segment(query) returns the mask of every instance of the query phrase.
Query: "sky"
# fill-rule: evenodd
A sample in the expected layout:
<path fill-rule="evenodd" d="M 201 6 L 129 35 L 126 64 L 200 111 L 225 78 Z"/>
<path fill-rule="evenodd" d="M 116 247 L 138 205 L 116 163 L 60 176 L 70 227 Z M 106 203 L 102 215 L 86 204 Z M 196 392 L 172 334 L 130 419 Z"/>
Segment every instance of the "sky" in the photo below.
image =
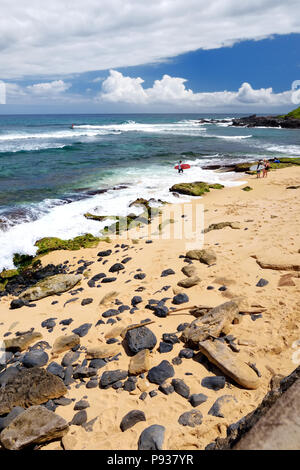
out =
<path fill-rule="evenodd" d="M 54 0 L 46 3 L 38 0 L 1 0 L 0 37 L 0 113 L 89 113 L 188 112 L 192 113 L 263 112 L 275 113 L 288 111 L 300 105 L 296 89 L 300 88 L 300 0 L 196 0 L 152 0 L 148 2 L 137 0 Z"/>

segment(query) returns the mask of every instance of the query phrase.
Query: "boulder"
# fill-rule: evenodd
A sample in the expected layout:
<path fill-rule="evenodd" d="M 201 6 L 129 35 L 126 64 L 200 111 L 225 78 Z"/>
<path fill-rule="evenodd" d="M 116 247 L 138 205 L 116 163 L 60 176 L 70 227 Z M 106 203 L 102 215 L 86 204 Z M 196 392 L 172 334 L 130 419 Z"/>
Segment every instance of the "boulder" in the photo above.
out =
<path fill-rule="evenodd" d="M 15 418 L 0 434 L 0 441 L 4 448 L 11 450 L 19 450 L 33 444 L 38 444 L 63 437 L 68 431 L 68 424 L 65 419 L 64 419 L 53 412 L 42 406 L 33 406 Z"/>
<path fill-rule="evenodd" d="M 5 428 L 19 415 L 25 411 L 24 408 L 17 406 L 15 406 L 7 416 L 0 418 L 0 431 L 1 431 Z"/>
<path fill-rule="evenodd" d="M 255 371 L 244 362 L 241 361 L 237 356 L 237 354 L 232 352 L 227 345 L 219 341 L 213 341 L 207 340 L 199 343 L 199 348 L 202 353 L 226 375 L 233 379 L 238 384 L 244 388 L 249 389 L 255 389 L 259 387 L 260 381 Z"/>
<path fill-rule="evenodd" d="M 21 369 L 7 379 L 6 384 L 0 390 L 0 415 L 8 413 L 16 406 L 21 406 L 25 408 L 34 405 L 45 403 L 50 399 L 61 397 L 68 391 L 61 379 L 41 368 L 34 367 L 29 369 Z"/>
<path fill-rule="evenodd" d="M 122 431 L 123 432 L 132 427 L 137 423 L 141 421 L 146 421 L 146 418 L 144 412 L 140 410 L 132 410 L 123 417 L 121 423 L 120 422 L 120 427 Z"/>
<path fill-rule="evenodd" d="M 76 346 L 80 345 L 80 337 L 75 334 L 71 334 L 73 335 L 61 336 L 57 337 L 53 345 L 53 346 L 52 350 L 55 355 L 73 348 Z"/>
<path fill-rule="evenodd" d="M 217 261 L 217 257 L 212 249 L 204 249 L 200 250 L 191 250 L 186 253 L 186 258 L 191 259 L 198 260 L 202 263 L 209 265 L 213 264 Z"/>
<path fill-rule="evenodd" d="M 32 287 L 28 289 L 21 294 L 19 298 L 23 300 L 29 301 L 33 301 L 38 300 L 51 295 L 64 292 L 74 287 L 81 279 L 81 275 L 67 274 L 56 274 L 58 275 L 51 276 L 39 282 Z"/>
<path fill-rule="evenodd" d="M 228 333 L 228 329 L 235 317 L 237 317 L 239 313 L 239 308 L 237 303 L 233 301 L 229 301 L 218 306 L 212 309 L 208 312 L 195 320 L 183 331 L 182 338 L 184 342 L 193 347 L 198 349 L 198 343 L 207 339 L 212 336 L 217 338 L 221 332 Z"/>
<path fill-rule="evenodd" d="M 138 450 L 162 450 L 164 440 L 165 428 L 162 426 L 155 424 L 143 430 L 139 438 L 138 445 Z"/>
<path fill-rule="evenodd" d="M 145 327 L 134 328 L 127 331 L 125 337 L 128 347 L 131 353 L 135 354 L 145 349 L 152 350 L 156 346 L 157 342 L 157 338 L 151 330 L 145 326 Z"/>
<path fill-rule="evenodd" d="M 27 352 L 24 356 L 21 361 L 24 366 L 28 368 L 37 366 L 41 367 L 47 364 L 49 358 L 47 353 L 44 351 L 37 349 L 31 349 L 33 350 Z"/>
<path fill-rule="evenodd" d="M 26 350 L 30 344 L 34 343 L 36 340 L 42 338 L 42 334 L 38 332 L 32 332 L 34 331 L 26 333 L 20 336 L 17 336 L 13 338 L 4 339 L 4 346 L 7 351 L 17 352 L 20 351 Z"/>
<path fill-rule="evenodd" d="M 126 379 L 128 375 L 128 372 L 124 370 L 115 370 L 113 371 L 107 371 L 103 372 L 102 377 L 101 375 L 100 384 L 101 388 L 107 388 L 119 381 Z"/>
<path fill-rule="evenodd" d="M 188 266 L 184 266 L 181 270 L 185 276 L 186 275 L 188 277 L 195 277 L 197 274 L 197 268 L 193 265 L 186 265 Z"/>
<path fill-rule="evenodd" d="M 131 358 L 129 365 L 129 373 L 133 375 L 138 375 L 148 371 L 150 368 L 150 351 L 147 349 L 143 349 Z"/>
<path fill-rule="evenodd" d="M 155 384 L 162 385 L 165 381 L 167 379 L 174 376 L 175 372 L 173 367 L 167 360 L 163 360 L 158 366 L 153 367 L 149 370 L 148 377 L 147 377 L 150 382 Z"/>
<path fill-rule="evenodd" d="M 192 276 L 194 277 L 190 277 L 180 280 L 177 284 L 179 287 L 188 288 L 192 287 L 198 284 L 199 284 L 200 280 L 201 279 L 197 276 Z"/>

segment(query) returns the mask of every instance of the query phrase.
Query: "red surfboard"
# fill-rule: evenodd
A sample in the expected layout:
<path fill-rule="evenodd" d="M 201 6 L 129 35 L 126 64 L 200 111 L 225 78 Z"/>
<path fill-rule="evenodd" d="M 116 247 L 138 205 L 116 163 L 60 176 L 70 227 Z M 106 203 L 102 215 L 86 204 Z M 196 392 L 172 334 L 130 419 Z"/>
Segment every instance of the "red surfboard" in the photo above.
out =
<path fill-rule="evenodd" d="M 189 169 L 190 167 L 190 165 L 188 164 L 181 164 L 181 168 L 184 169 Z M 179 165 L 177 165 L 173 168 L 178 169 L 179 167 Z"/>

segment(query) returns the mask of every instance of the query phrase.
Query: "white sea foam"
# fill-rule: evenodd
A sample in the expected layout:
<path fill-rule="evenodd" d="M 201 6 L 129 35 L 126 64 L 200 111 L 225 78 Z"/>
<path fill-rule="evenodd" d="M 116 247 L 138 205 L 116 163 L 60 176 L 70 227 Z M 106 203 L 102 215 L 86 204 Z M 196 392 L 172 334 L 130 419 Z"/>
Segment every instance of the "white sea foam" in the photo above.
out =
<path fill-rule="evenodd" d="M 51 236 L 67 239 L 87 233 L 97 236 L 106 223 L 85 219 L 84 213 L 89 212 L 101 215 L 123 215 L 133 212 L 133 208 L 129 208 L 129 204 L 138 197 L 151 198 L 159 198 L 169 202 L 176 203 L 190 200 L 188 196 L 175 197 L 168 189 L 177 182 L 208 181 L 214 183 L 220 182 L 230 186 L 243 184 L 239 181 L 236 181 L 237 175 L 228 173 L 220 174 L 201 169 L 200 165 L 204 165 L 208 160 L 200 160 L 193 166 L 192 171 L 186 170 L 183 175 L 177 173 L 173 168 L 163 167 L 141 169 L 127 168 L 122 174 L 107 181 L 112 186 L 126 182 L 130 183 L 130 187 L 119 190 L 111 190 L 105 193 L 96 195 L 92 197 L 67 204 L 57 201 L 45 200 L 34 208 L 40 211 L 40 217 L 36 220 L 23 222 L 8 228 L 0 233 L 0 269 L 13 267 L 12 257 L 14 253 L 23 253 L 34 255 L 36 251 L 35 242 L 42 237 Z"/>
<path fill-rule="evenodd" d="M 300 145 L 265 145 L 266 150 L 273 152 L 283 153 L 287 155 L 287 156 L 290 154 L 294 156 L 300 156 Z"/>

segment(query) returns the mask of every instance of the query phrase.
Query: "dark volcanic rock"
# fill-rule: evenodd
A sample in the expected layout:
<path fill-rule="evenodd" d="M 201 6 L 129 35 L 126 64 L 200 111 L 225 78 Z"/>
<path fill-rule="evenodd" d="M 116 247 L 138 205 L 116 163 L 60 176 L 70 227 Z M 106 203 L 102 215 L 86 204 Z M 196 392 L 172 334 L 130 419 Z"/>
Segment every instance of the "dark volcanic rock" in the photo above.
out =
<path fill-rule="evenodd" d="M 194 427 L 199 425 L 202 424 L 203 416 L 201 412 L 197 410 L 192 410 L 187 412 L 186 412 L 181 415 L 178 420 L 179 424 L 183 425 L 184 426 Z"/>
<path fill-rule="evenodd" d="M 156 316 L 162 318 L 164 318 L 168 316 L 169 310 L 165 305 L 161 306 L 157 305 L 152 308 L 151 309 Z"/>
<path fill-rule="evenodd" d="M 167 269 L 163 271 L 162 270 L 161 277 L 165 277 L 170 275 L 174 275 L 175 274 L 174 270 L 171 269 Z"/>
<path fill-rule="evenodd" d="M 142 421 L 146 421 L 146 418 L 144 412 L 139 410 L 132 410 L 123 417 L 121 423 L 120 422 L 120 427 L 123 432 L 132 427 L 138 422 Z"/>
<path fill-rule="evenodd" d="M 169 343 L 164 342 L 160 342 L 159 348 L 159 352 L 161 353 L 165 353 L 169 352 L 173 349 L 173 345 Z"/>
<path fill-rule="evenodd" d="M 116 281 L 117 278 L 115 277 L 106 277 L 102 279 L 101 283 L 110 283 Z"/>
<path fill-rule="evenodd" d="M 25 302 L 21 299 L 15 299 L 11 301 L 10 305 L 10 309 L 15 309 L 23 307 L 25 304 Z"/>
<path fill-rule="evenodd" d="M 228 417 L 230 417 L 230 408 L 238 403 L 235 397 L 231 395 L 223 395 L 217 399 L 208 412 L 208 414 L 214 416 L 218 417 L 223 418 L 225 417 L 224 413 L 229 409 L 228 413 Z"/>
<path fill-rule="evenodd" d="M 175 372 L 173 367 L 168 361 L 164 360 L 157 366 L 150 369 L 148 373 L 148 380 L 152 383 L 159 384 L 157 385 L 162 385 L 166 379 L 167 379 L 174 376 Z"/>
<path fill-rule="evenodd" d="M 257 282 L 256 286 L 259 287 L 263 287 L 265 286 L 270 282 L 262 278 Z"/>
<path fill-rule="evenodd" d="M 197 407 L 198 406 L 206 401 L 207 401 L 208 397 L 205 395 L 201 393 L 197 394 L 193 394 L 189 397 L 189 401 L 193 407 Z"/>
<path fill-rule="evenodd" d="M 19 415 L 25 411 L 24 408 L 17 406 L 15 406 L 7 416 L 0 418 L 0 431 L 1 431 L 5 428 Z"/>
<path fill-rule="evenodd" d="M 98 252 L 97 256 L 102 257 L 111 255 L 112 251 L 113 250 L 108 249 L 110 250 L 106 250 Z"/>
<path fill-rule="evenodd" d="M 139 438 L 138 445 L 138 450 L 162 450 L 162 445 L 163 447 L 165 429 L 163 426 L 157 425 L 152 425 L 144 430 L 141 434 Z"/>
<path fill-rule="evenodd" d="M 125 267 L 120 263 L 115 263 L 109 270 L 109 272 L 115 273 L 113 272 L 118 272 L 125 269 Z"/>
<path fill-rule="evenodd" d="M 168 395 L 174 392 L 175 391 L 173 385 L 166 383 L 164 383 L 158 387 L 159 391 L 160 391 L 166 395 Z"/>
<path fill-rule="evenodd" d="M 201 385 L 206 388 L 217 391 L 225 387 L 226 380 L 224 376 L 216 376 L 214 377 L 206 377 L 202 379 Z"/>
<path fill-rule="evenodd" d="M 81 305 L 84 306 L 89 304 L 93 302 L 93 299 L 91 298 L 87 298 L 82 300 Z"/>
<path fill-rule="evenodd" d="M 186 348 L 182 349 L 179 353 L 179 357 L 182 358 L 190 359 L 191 358 L 194 356 L 194 352 L 193 350 L 188 348 Z"/>
<path fill-rule="evenodd" d="M 102 314 L 102 317 L 107 318 L 118 315 L 120 313 L 119 310 L 115 309 L 110 309 L 106 311 Z"/>
<path fill-rule="evenodd" d="M 128 375 L 128 372 L 124 370 L 116 370 L 112 371 L 107 371 L 103 373 L 100 380 L 100 384 L 101 388 L 107 388 L 109 387 L 116 382 L 122 380 L 126 379 Z"/>
<path fill-rule="evenodd" d="M 300 129 L 300 119 L 296 119 L 288 116 L 284 117 L 268 116 L 263 116 L 251 115 L 249 116 L 240 118 L 236 118 L 232 120 L 232 126 L 239 126 L 251 128 L 254 127 L 271 127 L 296 129 Z"/>
<path fill-rule="evenodd" d="M 106 277 L 106 274 L 104 273 L 100 273 L 96 275 L 91 278 L 88 282 L 88 286 L 91 287 L 95 287 L 95 283 L 101 279 L 102 279 Z"/>
<path fill-rule="evenodd" d="M 175 392 L 185 398 L 188 398 L 190 394 L 190 390 L 189 388 L 182 379 L 176 379 L 176 378 L 172 380 L 172 385 L 174 388 Z"/>
<path fill-rule="evenodd" d="M 131 300 L 131 305 L 134 307 L 138 304 L 142 302 L 142 297 L 138 296 L 134 296 Z"/>
<path fill-rule="evenodd" d="M 62 379 L 64 379 L 65 375 L 64 367 L 55 362 L 52 362 L 48 365 L 47 370 L 47 371 L 61 378 Z"/>
<path fill-rule="evenodd" d="M 175 344 L 181 342 L 175 333 L 164 333 L 162 337 L 163 337 L 163 341 L 164 341 L 168 343 Z"/>
<path fill-rule="evenodd" d="M 68 424 L 72 425 L 75 425 L 80 426 L 87 422 L 87 412 L 84 410 L 80 410 L 82 411 L 79 411 L 74 415 L 72 421 Z"/>
<path fill-rule="evenodd" d="M 79 401 L 75 403 L 74 408 L 75 411 L 79 410 L 83 410 L 89 407 L 90 407 L 90 405 L 88 401 L 82 399 L 82 400 Z"/>
<path fill-rule="evenodd" d="M 0 415 L 2 415 L 10 412 L 13 407 L 18 406 L 26 407 L 47 402 L 50 399 L 57 398 L 65 394 L 67 390 L 62 380 L 58 377 L 38 367 L 34 367 L 34 368 L 18 370 L 14 375 L 7 379 L 6 385 L 0 389 Z"/>
<path fill-rule="evenodd" d="M 135 354 L 144 349 L 148 349 L 152 350 L 157 343 L 157 339 L 153 332 L 145 326 L 133 329 L 127 331 L 125 337 L 129 350 L 134 354 Z"/>
<path fill-rule="evenodd" d="M 137 273 L 139 274 L 134 275 L 134 279 L 142 280 L 143 279 L 146 277 L 146 274 L 142 273 Z"/>
<path fill-rule="evenodd" d="M 62 359 L 61 364 L 66 367 L 74 363 L 79 360 L 80 354 L 80 353 L 76 351 L 74 351 L 76 352 L 70 351 L 66 353 Z"/>

